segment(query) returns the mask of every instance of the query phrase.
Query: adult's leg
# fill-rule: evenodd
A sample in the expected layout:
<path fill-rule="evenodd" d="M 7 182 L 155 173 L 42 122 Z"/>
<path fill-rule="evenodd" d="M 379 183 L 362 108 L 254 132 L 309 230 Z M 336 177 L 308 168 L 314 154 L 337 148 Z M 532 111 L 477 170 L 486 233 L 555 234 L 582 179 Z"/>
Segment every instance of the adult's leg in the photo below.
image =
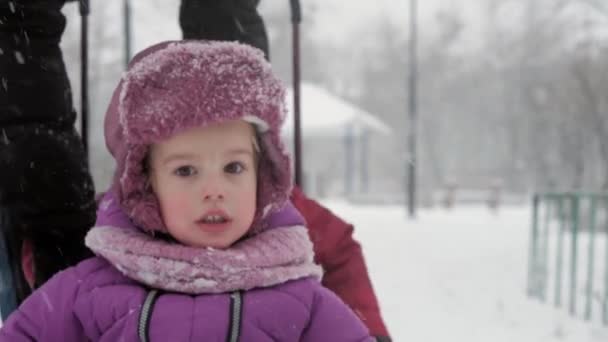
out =
<path fill-rule="evenodd" d="M 95 216 L 94 190 L 81 140 L 74 128 L 75 115 L 69 83 L 59 44 L 65 25 L 65 19 L 60 11 L 64 0 L 0 0 L 0 9 L 0 112 L 0 208 L 7 218 L 1 227 L 3 235 L 9 243 L 9 257 L 16 272 L 15 280 L 19 302 L 30 293 L 29 285 L 38 286 L 60 270 L 91 255 L 84 245 L 84 235 L 94 222 Z M 20 266 L 31 249 L 33 270 L 23 270 Z M 31 279 L 24 278 L 31 274 Z"/>

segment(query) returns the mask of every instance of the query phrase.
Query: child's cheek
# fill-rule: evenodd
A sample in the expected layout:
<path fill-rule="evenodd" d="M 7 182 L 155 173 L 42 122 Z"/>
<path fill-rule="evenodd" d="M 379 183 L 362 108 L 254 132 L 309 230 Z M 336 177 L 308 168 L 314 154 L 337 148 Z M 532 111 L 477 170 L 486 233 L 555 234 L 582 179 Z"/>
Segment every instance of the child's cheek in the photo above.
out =
<path fill-rule="evenodd" d="M 181 219 L 185 219 L 191 211 L 191 207 L 194 201 L 183 194 L 177 193 L 169 193 L 164 196 L 162 202 L 163 212 L 167 224 L 175 223 L 180 221 Z"/>

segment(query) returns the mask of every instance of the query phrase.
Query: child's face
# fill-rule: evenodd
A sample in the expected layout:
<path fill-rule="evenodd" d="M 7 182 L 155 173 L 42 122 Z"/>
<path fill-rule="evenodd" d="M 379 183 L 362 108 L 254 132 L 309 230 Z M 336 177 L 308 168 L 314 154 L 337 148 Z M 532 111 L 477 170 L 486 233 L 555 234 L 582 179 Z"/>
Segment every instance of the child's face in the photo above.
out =
<path fill-rule="evenodd" d="M 152 146 L 150 154 L 151 184 L 160 204 L 163 220 L 171 236 L 187 246 L 202 247 L 227 248 L 247 232 L 253 220 L 256 207 L 256 188 L 257 184 L 255 151 L 253 145 L 254 131 L 251 125 L 243 121 L 232 121 L 203 128 L 191 129 Z"/>

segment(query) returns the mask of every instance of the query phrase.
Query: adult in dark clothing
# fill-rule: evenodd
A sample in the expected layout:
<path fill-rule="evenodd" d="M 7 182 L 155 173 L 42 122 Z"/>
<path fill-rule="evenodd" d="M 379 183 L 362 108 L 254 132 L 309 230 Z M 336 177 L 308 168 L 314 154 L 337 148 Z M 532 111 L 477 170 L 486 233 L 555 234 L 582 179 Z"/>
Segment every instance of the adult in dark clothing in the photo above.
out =
<path fill-rule="evenodd" d="M 65 17 L 59 12 L 64 2 L 60 0 L 40 0 L 12 1 L 0 0 L 0 7 L 0 173 L 0 210 L 2 214 L 1 228 L 7 240 L 9 258 L 15 262 L 23 259 L 35 266 L 35 272 L 27 275 L 37 287 L 59 270 L 76 263 L 91 254 L 82 243 L 85 233 L 95 220 L 95 208 L 93 183 L 87 167 L 87 160 L 79 137 L 74 128 L 75 117 L 69 83 L 58 43 L 65 26 Z M 23 300 L 30 292 L 22 272 L 14 272 L 18 301 Z M 29 255 L 32 250 L 31 258 L 21 258 L 22 254 Z"/>
<path fill-rule="evenodd" d="M 0 207 L 10 214 L 12 224 L 3 226 L 9 239 L 11 259 L 23 261 L 23 272 L 16 271 L 21 301 L 29 292 L 24 276 L 36 287 L 60 269 L 74 264 L 90 255 L 82 243 L 84 235 L 94 220 L 93 188 L 81 142 L 73 127 L 75 118 L 70 89 L 58 43 L 65 25 L 65 19 L 59 11 L 65 0 L 25 0 L 8 2 L 0 0 L 0 46 L 3 52 L 0 56 L 1 70 L 11 70 L 3 76 L 7 79 L 6 86 L 0 90 L 0 129 L 7 131 L 5 140 L 0 132 Z M 296 189 L 292 196 L 293 202 L 307 220 L 316 255 L 315 259 L 325 270 L 323 284 L 338 294 L 381 341 L 390 342 L 366 268 L 360 246 L 352 237 L 352 226 L 346 223 Z M 181 0 L 179 20 L 185 39 L 237 40 L 261 48 L 268 59 L 268 41 L 263 21 L 256 8 L 260 0 Z M 33 263 L 27 263 L 28 251 L 33 251 Z"/>
<path fill-rule="evenodd" d="M 266 58 L 269 59 L 269 46 L 267 34 L 263 20 L 257 10 L 260 0 L 181 0 L 179 14 L 179 22 L 184 39 L 232 40 L 236 40 L 256 47 L 264 51 Z"/>

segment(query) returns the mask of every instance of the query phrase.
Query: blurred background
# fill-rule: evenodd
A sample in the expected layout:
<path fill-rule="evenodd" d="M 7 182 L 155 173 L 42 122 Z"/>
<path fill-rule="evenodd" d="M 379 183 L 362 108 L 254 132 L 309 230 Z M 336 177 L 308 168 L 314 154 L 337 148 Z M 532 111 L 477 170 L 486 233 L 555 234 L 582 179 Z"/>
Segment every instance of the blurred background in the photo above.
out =
<path fill-rule="evenodd" d="M 419 2 L 417 13 L 417 79 L 418 125 L 417 171 L 420 205 L 434 205 L 446 190 L 455 186 L 470 197 L 493 187 L 500 187 L 506 198 L 516 200 L 537 190 L 599 189 L 608 187 L 608 115 L 606 109 L 608 88 L 608 2 L 600 0 L 469 0 L 457 1 L 426 0 Z M 408 91 L 410 20 L 409 1 L 384 0 L 355 2 L 342 0 L 308 0 L 302 2 L 303 20 L 301 26 L 302 80 L 323 93 L 339 99 L 374 117 L 391 130 L 365 125 L 363 132 L 350 132 L 357 140 L 366 139 L 367 151 L 362 158 L 360 143 L 354 142 L 351 180 L 347 181 L 344 146 L 349 127 L 345 121 L 342 133 L 337 130 L 323 137 L 336 139 L 335 149 L 319 153 L 313 139 L 305 139 L 305 175 L 308 193 L 324 196 L 373 194 L 386 200 L 402 201 L 407 161 Z M 92 133 L 101 142 L 101 123 L 111 92 L 124 67 L 123 0 L 91 3 L 90 62 Z M 132 1 L 132 50 L 137 51 L 159 40 L 180 38 L 176 2 L 168 0 Z M 268 26 L 272 64 L 287 85 L 291 85 L 292 49 L 289 1 L 261 1 L 261 12 Z M 63 44 L 73 80 L 74 93 L 78 95 L 79 27 L 77 7 L 67 5 L 64 12 L 71 18 Z M 113 166 L 102 143 L 93 145 L 92 162 L 98 188 L 103 189 L 107 184 Z M 323 105 L 309 110 L 316 116 L 340 115 L 327 110 L 318 114 Z M 308 105 L 311 95 L 303 93 L 303 108 Z M 313 138 L 314 132 L 303 133 Z"/>
<path fill-rule="evenodd" d="M 574 202 L 574 196 L 551 198 L 542 194 L 605 194 L 608 184 L 608 0 L 459 0 L 395 1 L 303 0 L 302 5 L 301 42 L 303 146 L 303 180 L 305 193 L 318 199 L 356 227 L 390 332 L 397 341 L 608 341 L 608 251 L 608 200 Z M 98 192 L 107 189 L 115 167 L 103 141 L 103 119 L 111 94 L 125 67 L 124 0 L 91 1 L 89 48 L 91 167 Z M 177 20 L 178 0 L 130 0 L 132 53 L 161 40 L 181 38 Z M 261 0 L 260 10 L 269 32 L 272 65 L 288 87 L 292 84 L 292 31 L 288 1 Z M 80 54 L 79 7 L 67 4 L 65 10 L 69 26 L 62 42 L 78 109 Z M 411 165 L 415 165 L 415 198 L 409 197 Z M 291 117 L 284 131 L 287 144 L 292 142 Z M 415 216 L 405 208 L 412 202 L 418 211 Z M 407 139 L 414 133 L 416 148 Z"/>

